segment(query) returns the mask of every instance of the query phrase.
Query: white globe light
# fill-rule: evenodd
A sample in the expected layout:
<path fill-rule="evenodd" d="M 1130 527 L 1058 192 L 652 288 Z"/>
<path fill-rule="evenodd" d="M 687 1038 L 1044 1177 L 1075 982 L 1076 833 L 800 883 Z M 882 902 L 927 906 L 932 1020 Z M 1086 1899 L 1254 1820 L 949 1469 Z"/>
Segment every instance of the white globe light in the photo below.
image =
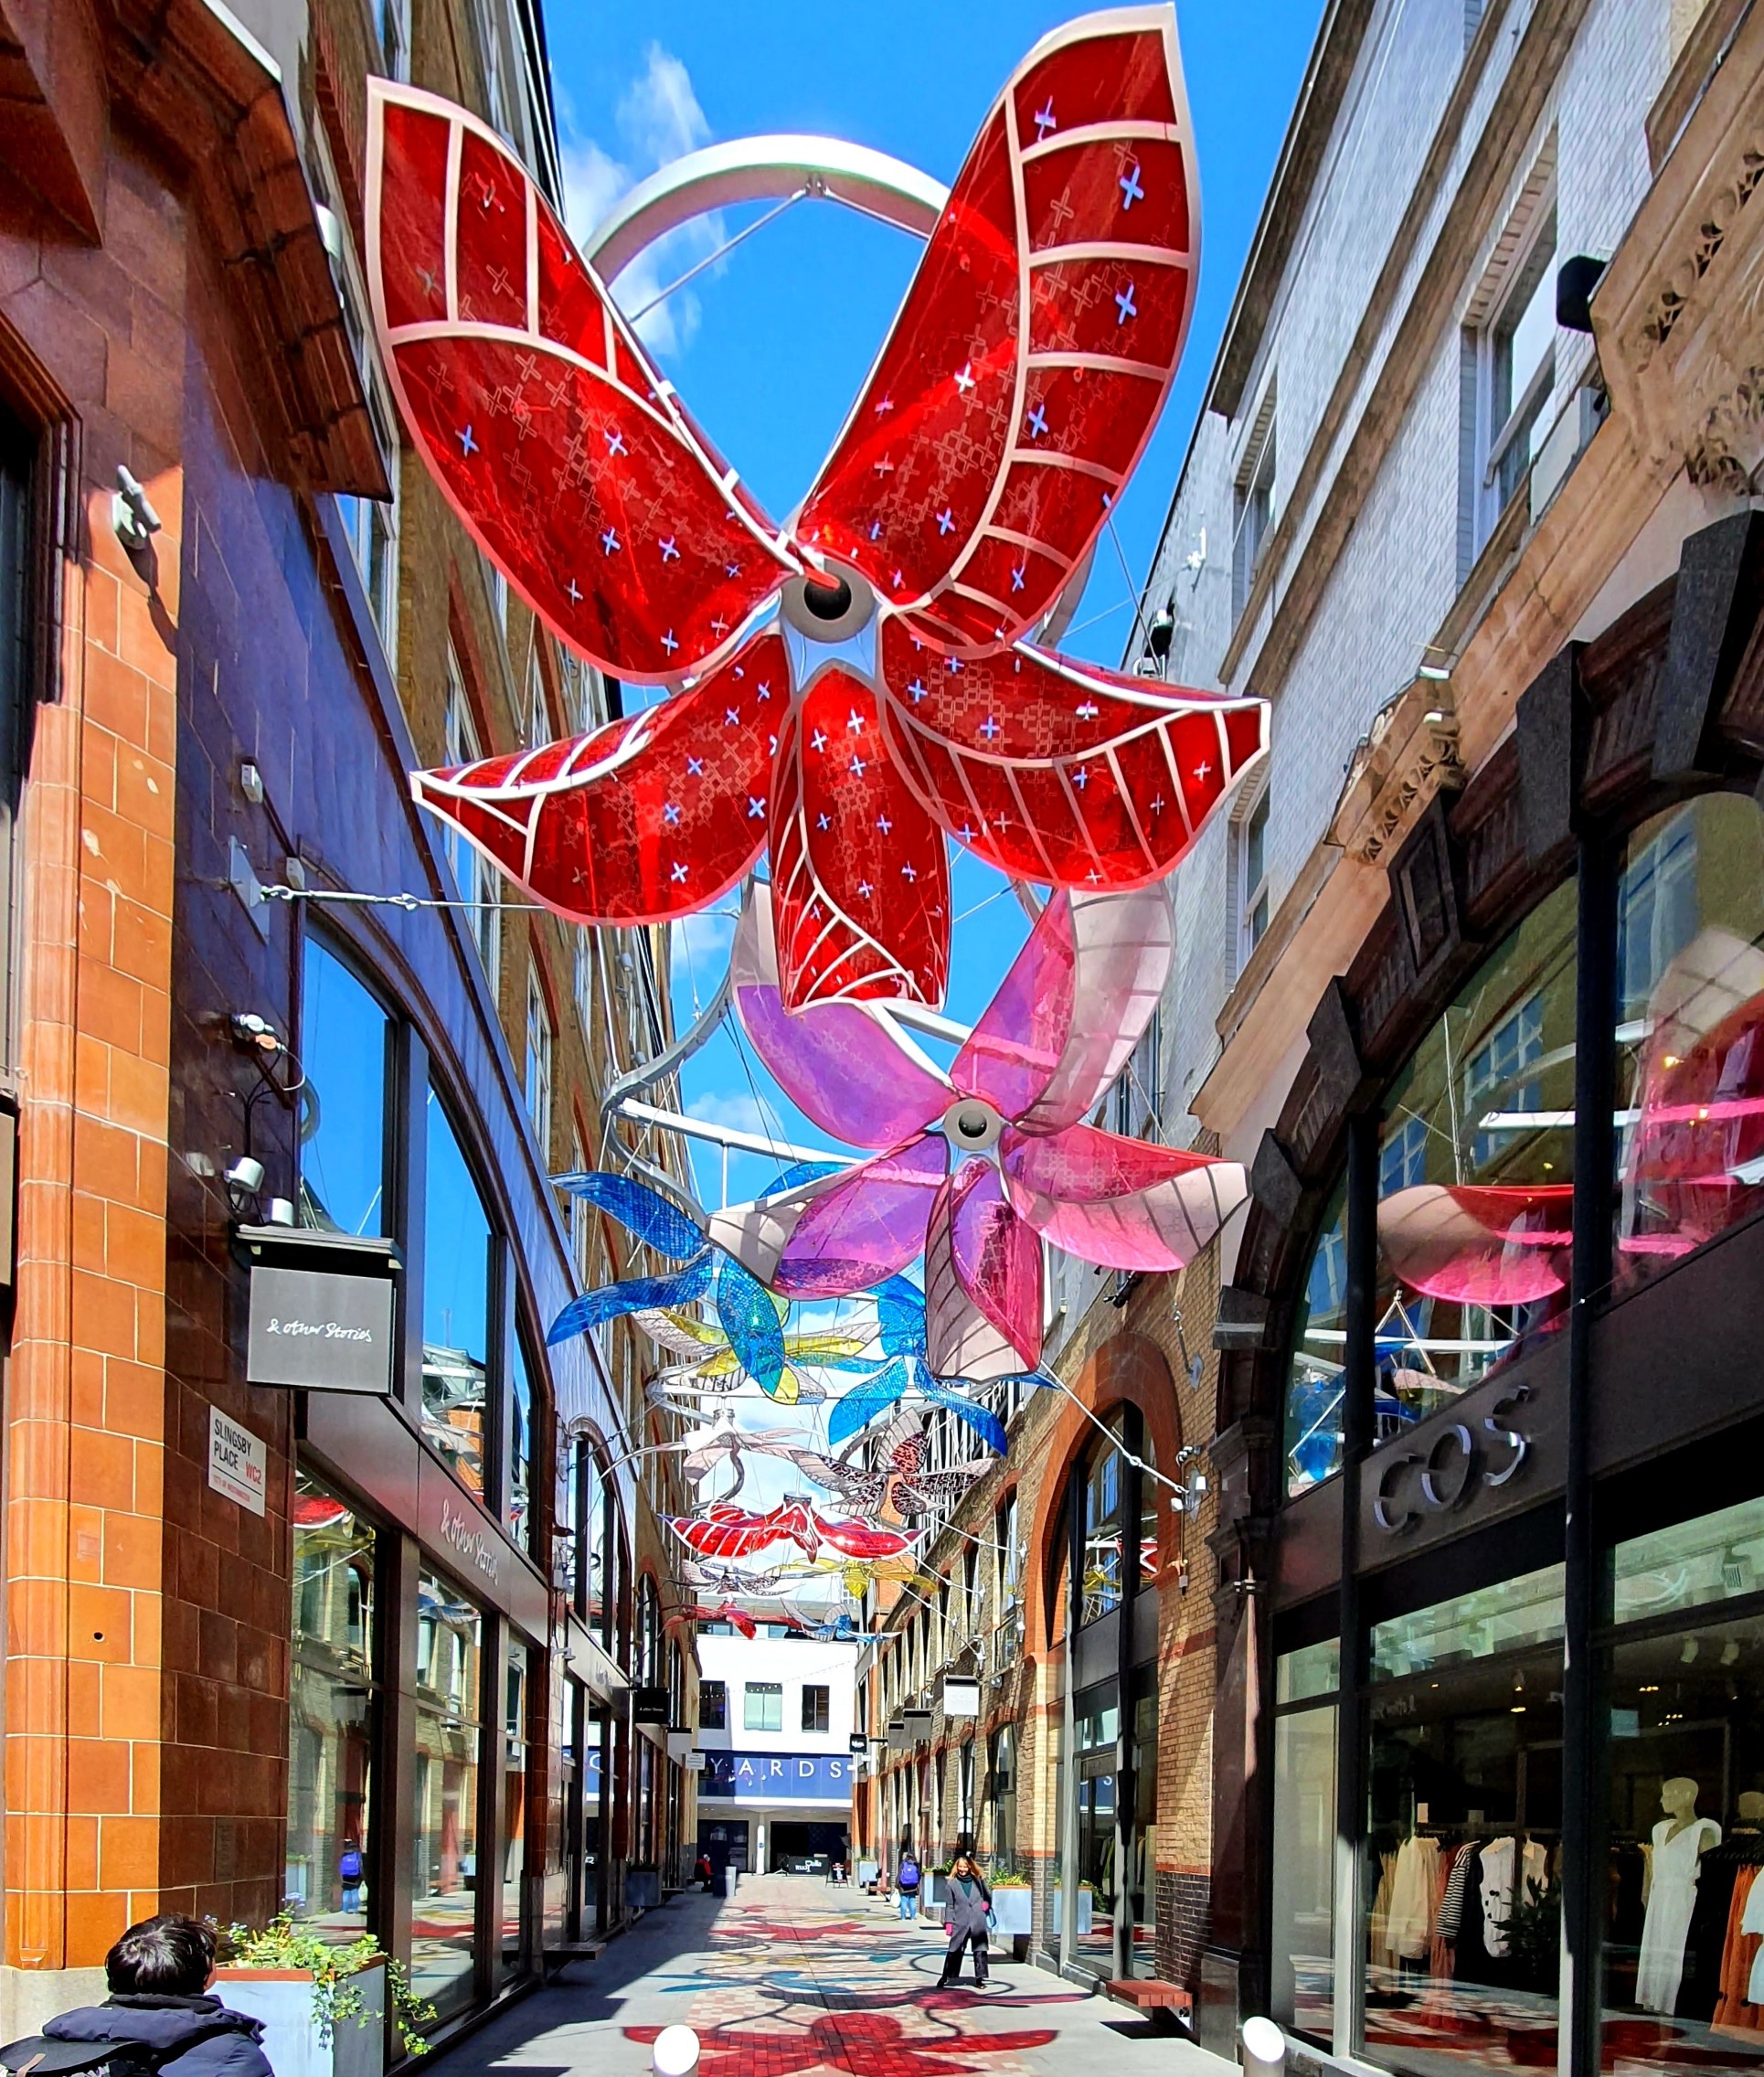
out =
<path fill-rule="evenodd" d="M 689 2077 L 697 2069 L 700 2054 L 700 2040 L 695 2029 L 676 2023 L 664 2028 L 656 2038 L 652 2050 L 652 2069 L 656 2077 Z"/>
<path fill-rule="evenodd" d="M 1273 2020 L 1264 2017 L 1253 2017 L 1244 2022 L 1241 2031 L 1246 2070 L 1251 2073 L 1279 2072 L 1283 2068 L 1287 2045 L 1282 2030 Z"/>

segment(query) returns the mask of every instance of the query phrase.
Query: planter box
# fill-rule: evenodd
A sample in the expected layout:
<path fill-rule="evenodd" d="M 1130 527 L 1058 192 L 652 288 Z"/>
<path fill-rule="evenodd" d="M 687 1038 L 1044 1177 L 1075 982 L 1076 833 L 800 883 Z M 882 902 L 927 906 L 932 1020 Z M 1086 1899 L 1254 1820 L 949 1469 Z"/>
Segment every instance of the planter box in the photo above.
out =
<path fill-rule="evenodd" d="M 624 1896 L 627 1908 L 644 1910 L 658 1908 L 661 1901 L 660 1870 L 656 1869 L 628 1869 L 625 1875 Z"/>
<path fill-rule="evenodd" d="M 994 1888 L 993 1891 L 993 1909 L 997 1933 L 1001 1938 L 1028 1937 L 1032 1932 L 1033 1890 L 1028 1886 Z"/>
<path fill-rule="evenodd" d="M 385 2067 L 387 1986 L 384 1960 L 374 1961 L 350 1979 L 366 2009 L 361 2018 L 342 2020 L 324 2041 L 313 2018 L 313 1978 L 308 1971 L 228 1966 L 218 1970 L 214 1989 L 227 2008 L 260 2020 L 266 2028 L 261 2046 L 277 2077 L 381 2077 Z"/>
<path fill-rule="evenodd" d="M 921 1878 L 920 1909 L 940 1910 L 946 1900 L 948 1879 L 945 1875 L 928 1873 Z"/>

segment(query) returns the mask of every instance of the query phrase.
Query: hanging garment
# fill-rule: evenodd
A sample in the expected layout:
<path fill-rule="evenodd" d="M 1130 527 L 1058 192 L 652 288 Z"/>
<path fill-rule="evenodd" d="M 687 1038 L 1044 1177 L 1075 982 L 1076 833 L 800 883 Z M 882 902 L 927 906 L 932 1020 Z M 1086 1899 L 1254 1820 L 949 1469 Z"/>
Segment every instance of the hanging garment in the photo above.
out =
<path fill-rule="evenodd" d="M 1694 1912 L 1701 1848 L 1720 1842 L 1721 1828 L 1713 1819 L 1695 1819 L 1674 1836 L 1672 1818 L 1663 1818 L 1652 1829 L 1650 1883 L 1636 1978 L 1635 2001 L 1640 2009 L 1668 2015 L 1674 2013 L 1684 1966 L 1685 1944 Z"/>
<path fill-rule="evenodd" d="M 1386 1936 L 1387 1950 L 1400 1961 L 1417 1961 L 1427 1956 L 1431 1935 L 1434 1880 L 1438 1872 L 1439 1843 L 1433 1837 L 1411 1836 L 1398 1848 L 1389 1901 Z"/>
<path fill-rule="evenodd" d="M 1390 1959 L 1387 1938 L 1389 1902 L 1394 1878 L 1396 1859 L 1395 1853 L 1382 1853 L 1379 1858 L 1380 1877 L 1375 1896 L 1369 1924 L 1369 1953 L 1374 1964 L 1387 1964 Z"/>
<path fill-rule="evenodd" d="M 1439 1936 L 1448 1944 L 1455 1944 L 1460 1936 L 1468 1881 L 1476 1856 L 1475 1848 L 1466 1845 L 1454 1854 L 1447 1880 L 1438 1920 Z"/>
<path fill-rule="evenodd" d="M 1748 1933 L 1764 1935 L 1764 1880 L 1754 1880 L 1741 1920 L 1742 1930 Z M 1748 1986 L 1748 2000 L 1755 2006 L 1764 2006 L 1764 1945 L 1760 1945 L 1753 1961 Z"/>
<path fill-rule="evenodd" d="M 1442 1848 L 1436 1878 L 1433 1904 L 1433 1929 L 1429 1955 L 1430 1970 L 1436 1979 L 1450 1978 L 1453 1968 L 1453 1942 L 1444 1930 L 1446 1902 L 1450 1892 L 1453 1869 L 1464 1858 L 1463 1848 L 1457 1847 Z"/>
<path fill-rule="evenodd" d="M 1514 1883 L 1514 1904 L 1530 1903 L 1546 1893 L 1551 1880 L 1549 1852 L 1542 1843 L 1529 1838 L 1524 1846 Z"/>
<path fill-rule="evenodd" d="M 1764 1950 L 1764 1893 L 1753 1901 L 1760 1869 L 1744 1865 L 1737 1871 L 1721 1965 L 1720 1991 L 1713 2020 L 1715 2029 L 1744 2033 L 1764 2030 L 1764 2004 L 1751 2001 L 1751 1977 L 1758 1957 Z"/>
<path fill-rule="evenodd" d="M 1517 1844 L 1512 1837 L 1504 1836 L 1486 1843 L 1482 1849 L 1480 1896 L 1485 1952 L 1492 1957 L 1504 1957 L 1508 1952 L 1505 1923 L 1512 1909 L 1514 1869 L 1518 1859 Z"/>
<path fill-rule="evenodd" d="M 1734 1923 L 1733 1902 L 1740 1871 L 1758 1863 L 1758 1834 L 1734 1831 L 1701 1857 L 1692 1919 L 1685 1945 L 1685 1965 L 1676 2006 L 1676 2016 L 1712 2023 L 1723 1989 L 1724 1968 L 1729 1932 Z"/>

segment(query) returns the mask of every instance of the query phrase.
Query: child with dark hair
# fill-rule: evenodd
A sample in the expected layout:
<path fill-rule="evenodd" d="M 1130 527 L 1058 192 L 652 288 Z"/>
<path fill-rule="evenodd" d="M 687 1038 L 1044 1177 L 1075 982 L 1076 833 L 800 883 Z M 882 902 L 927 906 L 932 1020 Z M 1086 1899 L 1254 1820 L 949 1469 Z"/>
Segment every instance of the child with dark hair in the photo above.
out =
<path fill-rule="evenodd" d="M 210 1927 L 181 1914 L 161 1914 L 128 1928 L 105 1957 L 109 1997 L 102 2004 L 69 2012 L 48 2021 L 41 2038 L 48 2049 L 39 2066 L 44 2074 L 108 2063 L 113 2072 L 147 2072 L 154 2077 L 272 2077 L 271 2068 L 260 2047 L 262 2022 L 228 2009 L 208 1992 L 214 1978 L 216 1939 Z"/>

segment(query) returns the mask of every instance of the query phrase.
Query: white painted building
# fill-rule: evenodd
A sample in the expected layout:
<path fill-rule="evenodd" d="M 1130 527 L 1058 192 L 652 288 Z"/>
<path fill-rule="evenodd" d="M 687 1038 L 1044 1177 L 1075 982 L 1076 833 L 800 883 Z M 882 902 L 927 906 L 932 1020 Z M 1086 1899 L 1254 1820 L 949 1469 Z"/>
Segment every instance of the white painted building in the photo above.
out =
<path fill-rule="evenodd" d="M 751 1641 L 722 1624 L 699 1628 L 699 1718 L 696 1743 L 705 1761 L 699 1782 L 699 1839 L 716 1859 L 720 1848 L 738 1869 L 768 1870 L 814 1853 L 845 1859 L 850 1816 L 856 1646 L 818 1641 L 763 1622 Z"/>

